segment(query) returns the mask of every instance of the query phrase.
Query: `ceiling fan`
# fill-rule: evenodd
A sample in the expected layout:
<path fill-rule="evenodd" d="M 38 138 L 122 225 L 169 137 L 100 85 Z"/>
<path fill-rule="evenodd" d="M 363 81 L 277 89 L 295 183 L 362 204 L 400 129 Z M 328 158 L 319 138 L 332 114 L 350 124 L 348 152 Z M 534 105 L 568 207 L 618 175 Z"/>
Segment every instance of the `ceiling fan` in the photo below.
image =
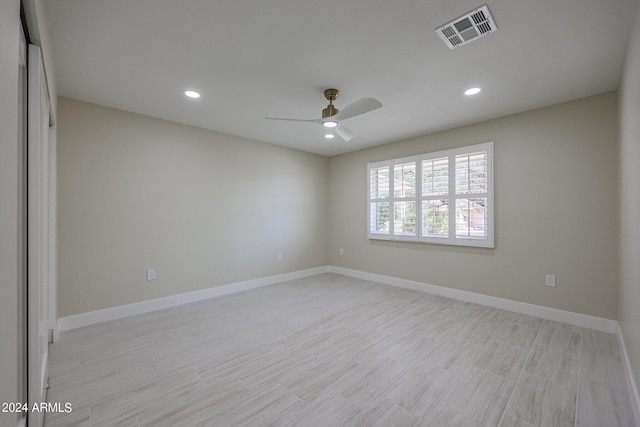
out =
<path fill-rule="evenodd" d="M 346 141 L 351 140 L 355 135 L 352 131 L 341 125 L 341 122 L 347 119 L 372 111 L 381 107 L 383 103 L 373 98 L 363 98 L 347 106 L 341 111 L 334 107 L 333 102 L 338 96 L 339 92 L 337 89 L 331 88 L 324 91 L 324 95 L 329 102 L 328 106 L 322 110 L 322 118 L 316 119 L 303 119 L 281 118 L 266 117 L 265 119 L 274 120 L 298 121 L 315 123 L 324 126 L 327 130 L 325 137 L 329 139 L 333 138 L 336 134 Z"/>

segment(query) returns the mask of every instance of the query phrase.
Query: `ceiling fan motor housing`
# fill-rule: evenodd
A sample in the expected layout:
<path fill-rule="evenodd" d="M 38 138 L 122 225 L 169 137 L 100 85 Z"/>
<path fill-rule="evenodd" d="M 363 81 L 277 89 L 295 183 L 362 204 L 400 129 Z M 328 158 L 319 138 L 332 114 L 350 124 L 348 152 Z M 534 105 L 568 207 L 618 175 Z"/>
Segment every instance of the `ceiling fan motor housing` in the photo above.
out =
<path fill-rule="evenodd" d="M 330 117 L 335 115 L 340 111 L 331 104 L 329 104 L 326 108 L 322 110 L 322 117 L 325 118 Z"/>
<path fill-rule="evenodd" d="M 329 104 L 326 108 L 322 110 L 322 118 L 330 117 L 335 115 L 340 111 L 333 106 L 332 102 L 338 97 L 339 91 L 336 89 L 331 88 L 324 91 L 324 96 L 329 100 Z"/>

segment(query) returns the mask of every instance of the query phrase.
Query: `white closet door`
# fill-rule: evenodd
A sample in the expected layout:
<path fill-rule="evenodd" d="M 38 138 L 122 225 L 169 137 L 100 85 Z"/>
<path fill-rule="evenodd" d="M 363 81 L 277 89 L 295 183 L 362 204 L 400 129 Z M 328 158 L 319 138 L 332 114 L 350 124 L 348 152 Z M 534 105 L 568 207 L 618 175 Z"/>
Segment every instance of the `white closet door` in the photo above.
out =
<path fill-rule="evenodd" d="M 51 248 L 50 235 L 51 197 L 55 197 L 55 192 L 51 195 L 50 176 L 49 123 L 49 100 L 40 47 L 29 45 L 28 81 L 29 85 L 28 105 L 28 239 L 28 316 L 28 399 L 30 408 L 45 401 L 46 397 L 48 341 L 49 295 L 51 276 L 50 254 Z M 41 426 L 43 422 L 43 413 L 31 410 L 28 417 L 29 426 Z"/>

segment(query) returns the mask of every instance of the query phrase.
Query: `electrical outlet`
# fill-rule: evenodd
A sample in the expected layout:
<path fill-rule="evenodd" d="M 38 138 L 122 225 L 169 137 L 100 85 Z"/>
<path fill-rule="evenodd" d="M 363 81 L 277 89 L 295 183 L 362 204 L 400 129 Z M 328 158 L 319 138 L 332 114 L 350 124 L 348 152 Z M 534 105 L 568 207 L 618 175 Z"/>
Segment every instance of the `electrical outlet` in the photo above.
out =
<path fill-rule="evenodd" d="M 555 287 L 556 285 L 556 276 L 554 275 L 547 274 L 545 280 L 545 285 L 551 287 Z"/>
<path fill-rule="evenodd" d="M 282 252 L 277 252 L 277 253 L 276 257 L 277 261 L 282 261 Z"/>
<path fill-rule="evenodd" d="M 340 256 L 344 256 L 344 248 L 340 248 L 339 250 L 339 254 Z"/>
<path fill-rule="evenodd" d="M 156 278 L 156 269 L 148 269 L 147 272 L 147 279 L 148 281 L 155 280 Z"/>

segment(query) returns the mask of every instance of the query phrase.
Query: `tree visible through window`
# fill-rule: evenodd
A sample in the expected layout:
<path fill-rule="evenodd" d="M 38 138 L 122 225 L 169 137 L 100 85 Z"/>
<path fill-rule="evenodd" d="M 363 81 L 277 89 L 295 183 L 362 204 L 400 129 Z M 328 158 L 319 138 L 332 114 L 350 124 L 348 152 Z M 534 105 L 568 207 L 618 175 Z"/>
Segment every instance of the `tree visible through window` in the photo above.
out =
<path fill-rule="evenodd" d="M 487 143 L 416 156 L 368 164 L 369 185 L 368 200 L 369 222 L 368 238 L 417 241 L 421 242 L 493 247 L 493 218 L 492 195 L 493 179 L 492 175 L 493 143 Z"/>

